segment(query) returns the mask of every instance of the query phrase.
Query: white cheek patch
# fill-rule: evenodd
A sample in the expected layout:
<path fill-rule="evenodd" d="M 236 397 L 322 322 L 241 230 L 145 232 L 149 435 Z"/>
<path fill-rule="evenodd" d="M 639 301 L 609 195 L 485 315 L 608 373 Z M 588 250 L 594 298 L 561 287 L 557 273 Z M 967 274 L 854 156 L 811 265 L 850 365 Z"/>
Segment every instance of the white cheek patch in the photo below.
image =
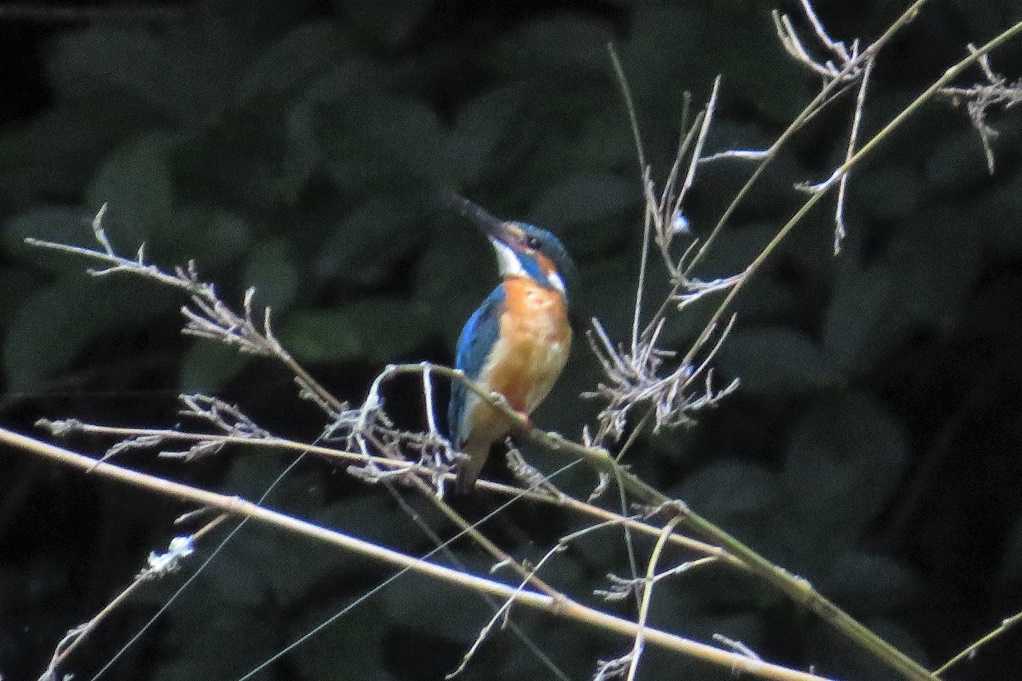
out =
<path fill-rule="evenodd" d="M 553 272 L 549 274 L 548 273 L 547 278 L 551 285 L 556 289 L 563 295 L 566 295 L 566 291 L 565 284 L 560 276 L 557 272 Z"/>
<path fill-rule="evenodd" d="M 499 269 L 502 276 L 525 276 L 526 274 L 517 256 L 511 248 L 498 240 L 491 238 L 490 240 L 496 252 L 497 256 Z"/>

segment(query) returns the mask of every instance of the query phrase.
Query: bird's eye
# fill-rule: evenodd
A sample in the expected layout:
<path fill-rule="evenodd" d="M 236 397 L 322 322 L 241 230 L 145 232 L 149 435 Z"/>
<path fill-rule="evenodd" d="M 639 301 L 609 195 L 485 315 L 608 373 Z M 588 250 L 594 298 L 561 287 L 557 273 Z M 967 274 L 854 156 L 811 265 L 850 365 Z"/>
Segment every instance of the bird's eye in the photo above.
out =
<path fill-rule="evenodd" d="M 527 236 L 525 240 L 527 247 L 533 250 L 539 250 L 541 246 L 540 240 L 535 236 Z"/>

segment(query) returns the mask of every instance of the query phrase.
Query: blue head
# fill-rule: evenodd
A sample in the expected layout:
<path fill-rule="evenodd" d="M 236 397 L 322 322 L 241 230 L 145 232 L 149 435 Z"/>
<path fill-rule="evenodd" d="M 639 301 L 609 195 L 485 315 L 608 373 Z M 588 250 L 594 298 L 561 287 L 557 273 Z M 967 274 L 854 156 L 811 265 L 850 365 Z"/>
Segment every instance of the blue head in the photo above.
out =
<path fill-rule="evenodd" d="M 548 230 L 523 222 L 501 221 L 467 199 L 457 196 L 452 201 L 464 216 L 470 219 L 487 235 L 497 254 L 500 271 L 503 277 L 528 277 L 544 287 L 553 289 L 561 293 L 569 303 L 577 278 L 576 268 L 562 243 Z"/>

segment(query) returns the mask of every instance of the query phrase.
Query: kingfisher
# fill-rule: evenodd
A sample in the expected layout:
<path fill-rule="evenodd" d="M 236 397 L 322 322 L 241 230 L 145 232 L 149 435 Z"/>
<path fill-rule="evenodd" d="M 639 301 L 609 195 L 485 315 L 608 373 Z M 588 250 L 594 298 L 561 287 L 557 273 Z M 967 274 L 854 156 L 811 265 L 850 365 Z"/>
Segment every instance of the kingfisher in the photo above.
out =
<path fill-rule="evenodd" d="M 503 396 L 511 407 L 526 418 L 546 398 L 568 360 L 572 338 L 568 307 L 577 275 L 575 267 L 562 243 L 550 231 L 522 222 L 500 220 L 469 200 L 455 195 L 450 200 L 457 209 L 481 229 L 494 248 L 502 280 L 464 324 L 457 343 L 456 365 L 468 378 Z M 471 492 L 493 444 L 507 435 L 511 427 L 507 419 L 460 383 L 455 382 L 448 412 L 448 426 L 452 444 L 468 458 L 461 463 L 457 477 L 456 492 Z"/>

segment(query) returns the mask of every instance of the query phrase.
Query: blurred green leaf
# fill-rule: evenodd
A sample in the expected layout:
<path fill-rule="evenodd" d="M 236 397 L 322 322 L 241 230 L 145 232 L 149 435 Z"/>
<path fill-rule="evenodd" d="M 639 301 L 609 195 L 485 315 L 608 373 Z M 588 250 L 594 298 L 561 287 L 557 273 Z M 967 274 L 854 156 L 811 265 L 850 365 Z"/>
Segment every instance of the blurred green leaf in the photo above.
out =
<path fill-rule="evenodd" d="M 392 69 L 385 63 L 366 53 L 357 53 L 349 56 L 339 63 L 332 65 L 329 71 L 311 82 L 303 94 L 302 100 L 316 106 L 333 103 L 343 102 L 352 97 L 359 97 L 371 92 L 381 96 L 395 84 L 396 78 Z"/>
<path fill-rule="evenodd" d="M 848 185 L 848 194 L 855 212 L 862 216 L 852 217 L 851 208 L 846 207 L 846 219 L 850 219 L 853 223 L 863 223 L 868 216 L 881 220 L 903 220 L 912 217 L 923 198 L 923 183 L 918 172 L 906 167 L 893 166 L 889 167 L 871 168 L 866 172 L 853 175 Z"/>
<path fill-rule="evenodd" d="M 553 78 L 561 80 L 582 78 L 587 73 L 605 74 L 609 62 L 605 46 L 614 39 L 610 24 L 574 14 L 565 13 L 557 16 L 540 18 L 524 25 L 521 29 L 499 42 L 493 51 L 492 62 L 495 67 L 505 70 L 508 75 L 534 77 L 538 73 L 547 78 Z"/>
<path fill-rule="evenodd" d="M 562 225 L 575 223 L 608 221 L 612 218 L 620 218 L 627 208 L 635 206 L 638 200 L 635 182 L 611 174 L 572 175 L 543 191 L 533 208 L 539 222 L 548 225 Z"/>
<path fill-rule="evenodd" d="M 104 162 L 86 191 L 88 205 L 97 209 L 105 203 L 109 205 L 104 224 L 116 249 L 121 253 L 133 253 L 141 243 L 148 242 L 158 250 L 164 243 L 173 244 L 173 235 L 168 233 L 172 223 L 174 203 L 174 187 L 167 156 L 173 144 L 173 137 L 158 133 L 149 135 L 139 140 L 128 142 L 117 148 Z"/>
<path fill-rule="evenodd" d="M 746 268 L 770 241 L 777 231 L 777 225 L 766 223 L 755 223 L 732 227 L 717 240 L 704 261 L 698 268 L 698 275 L 707 280 L 717 278 L 732 276 Z M 699 226 L 708 233 L 712 225 Z M 690 243 L 686 240 L 680 248 L 686 247 Z M 756 295 L 753 289 L 752 295 Z"/>
<path fill-rule="evenodd" d="M 244 275 L 246 284 L 255 287 L 257 291 L 256 297 L 257 309 L 269 306 L 275 313 L 280 314 L 289 308 L 295 299 L 300 281 L 299 273 L 292 250 L 291 240 L 285 236 L 275 239 L 262 241 L 256 244 L 248 256 Z"/>
<path fill-rule="evenodd" d="M 407 39 L 416 26 L 434 7 L 433 0 L 333 0 L 339 11 L 350 20 L 360 33 L 371 36 L 379 42 L 393 47 Z"/>
<path fill-rule="evenodd" d="M 610 335 L 622 334 L 631 329 L 634 308 L 635 292 L 632 282 L 637 278 L 638 268 L 636 262 L 623 258 L 614 258 L 591 264 L 580 271 L 579 299 L 572 302 L 572 308 L 588 326 L 588 316 L 596 314 Z"/>
<path fill-rule="evenodd" d="M 224 209 L 201 206 L 182 206 L 175 209 L 171 224 L 168 228 L 176 237 L 172 252 L 153 253 L 153 257 L 157 257 L 169 265 L 171 260 L 176 264 L 195 259 L 201 272 L 217 270 L 235 261 L 248 250 L 253 239 L 252 228 L 241 215 Z"/>
<path fill-rule="evenodd" d="M 456 186 L 472 184 L 481 177 L 496 170 L 495 166 L 506 163 L 507 159 L 502 155 L 493 153 L 507 133 L 512 121 L 521 106 L 521 100 L 526 94 L 521 87 L 509 86 L 486 93 L 468 102 L 458 113 L 454 128 L 446 139 L 444 155 L 457 160 L 454 170 L 456 177 Z"/>
<path fill-rule="evenodd" d="M 37 206 L 8 220 L 3 226 L 2 243 L 5 252 L 24 261 L 40 265 L 57 272 L 82 272 L 84 261 L 79 257 L 64 253 L 59 253 L 26 244 L 24 240 L 29 237 L 52 242 L 94 248 L 98 247 L 90 225 L 93 217 L 83 209 L 59 206 Z"/>
<path fill-rule="evenodd" d="M 15 391 L 32 389 L 42 380 L 60 370 L 67 368 L 89 342 L 101 334 L 129 324 L 140 324 L 169 309 L 173 299 L 169 292 L 152 287 L 139 286 L 139 282 L 125 278 L 85 281 L 85 274 L 67 276 L 36 292 L 24 302 L 9 322 L 3 348 L 3 365 L 9 389 Z"/>
<path fill-rule="evenodd" d="M 181 101 L 160 102 L 163 98 L 172 92 L 180 92 L 181 81 L 173 76 L 161 41 L 147 31 L 106 27 L 101 26 L 63 34 L 56 43 L 48 61 L 50 81 L 57 90 L 66 97 L 73 98 L 94 95 L 130 94 L 156 105 L 158 110 L 168 105 L 175 110 L 180 106 Z"/>
<path fill-rule="evenodd" d="M 315 130 L 314 106 L 310 102 L 303 100 L 294 105 L 286 114 L 285 128 L 286 132 L 286 145 L 275 189 L 283 201 L 290 204 L 297 202 L 301 190 L 322 161 L 323 156 Z"/>
<path fill-rule="evenodd" d="M 411 99 L 366 93 L 319 107 L 316 128 L 327 159 L 327 169 L 341 191 L 357 191 L 374 184 L 398 180 L 410 183 L 424 180 L 446 184 L 455 174 L 455 161 L 444 154 L 445 135 L 434 112 L 421 103 Z"/>
<path fill-rule="evenodd" d="M 295 169 L 284 162 L 287 148 L 285 110 L 268 107 L 256 107 L 248 109 L 228 109 L 214 123 L 181 144 L 174 155 L 175 178 L 181 192 L 197 203 L 232 207 L 236 210 L 248 210 L 263 216 L 276 210 L 283 199 L 293 202 L 307 178 L 299 167 L 299 177 L 292 177 Z"/>
<path fill-rule="evenodd" d="M 612 135 L 608 138 L 603 136 L 606 124 L 593 122 L 594 117 L 607 114 L 604 106 L 596 106 L 593 93 L 583 91 L 583 82 L 564 85 L 565 91 L 548 95 L 544 92 L 532 96 L 542 96 L 544 105 L 538 108 L 533 98 L 525 103 L 539 110 L 528 112 L 527 125 L 515 130 L 514 146 L 500 149 L 500 155 L 507 154 L 514 167 L 514 175 L 503 179 L 503 183 L 512 185 L 501 188 L 509 203 L 532 202 L 539 188 L 553 186 L 574 175 L 598 175 L 607 173 L 608 164 L 618 161 L 623 153 L 631 164 L 634 153 L 627 144 L 627 137 Z"/>
<path fill-rule="evenodd" d="M 792 319 L 804 308 L 804 289 L 797 284 L 780 277 L 764 274 L 752 283 L 750 295 L 739 296 L 733 308 L 738 316 L 739 322 L 752 326 L 775 323 L 777 319 Z M 707 307 L 711 307 L 720 300 L 709 298 L 699 304 L 705 303 Z"/>
<path fill-rule="evenodd" d="M 301 190 L 323 161 L 325 157 L 318 131 L 321 106 L 352 97 L 361 97 L 366 87 L 384 87 L 390 75 L 389 71 L 362 55 L 351 55 L 331 67 L 328 73 L 314 80 L 306 89 L 300 98 L 292 101 L 284 116 L 286 143 L 275 181 L 274 193 L 287 203 L 295 203 L 299 198 Z"/>
<path fill-rule="evenodd" d="M 811 408 L 795 427 L 788 446 L 782 477 L 803 525 L 804 546 L 854 540 L 867 522 L 883 511 L 900 482 L 908 464 L 909 442 L 905 427 L 868 394 L 849 394 L 838 400 L 820 403 Z"/>
<path fill-rule="evenodd" d="M 712 36 L 707 16 L 693 5 L 651 3 L 638 5 L 632 15 L 631 39 L 621 44 L 618 49 L 635 101 L 644 103 L 642 108 L 648 111 L 679 111 L 680 91 L 686 88 L 693 88 L 696 103 L 704 99 L 714 73 L 715 65 L 704 58 L 712 49 Z M 639 119 L 645 136 L 655 138 L 666 131 L 671 139 L 676 139 L 677 116 L 663 120 L 648 117 Z M 677 88 L 665 84 L 680 83 Z"/>
<path fill-rule="evenodd" d="M 776 36 L 772 31 L 764 30 L 764 22 L 768 20 L 765 12 L 750 11 L 743 5 L 729 13 L 717 12 L 707 14 L 710 20 L 708 34 L 702 38 L 712 45 L 728 40 L 741 44 L 744 49 L 727 51 L 727 59 L 701 60 L 723 75 L 723 82 L 729 94 L 736 93 L 755 107 L 762 114 L 779 123 L 786 123 L 795 117 L 805 103 L 811 99 L 817 86 L 815 78 L 806 78 L 799 65 L 785 56 L 778 45 Z"/>
<path fill-rule="evenodd" d="M 980 262 L 981 225 L 976 224 L 972 216 L 951 206 L 933 206 L 916 214 L 914 220 L 899 231 L 886 255 L 894 280 L 899 312 L 916 321 L 940 327 L 946 324 L 966 300 L 979 274 Z"/>
<path fill-rule="evenodd" d="M 426 306 L 391 298 L 371 298 L 344 305 L 336 309 L 314 309 L 296 310 L 287 316 L 280 335 L 282 341 L 300 361 L 317 362 L 360 360 L 375 363 L 392 361 L 421 343 L 431 328 L 428 319 L 430 311 Z"/>
<path fill-rule="evenodd" d="M 197 124 L 225 104 L 233 91 L 238 71 L 247 58 L 230 23 L 207 16 L 204 21 L 190 22 L 187 26 L 173 27 L 161 34 L 142 29 L 123 29 L 102 25 L 61 35 L 48 59 L 47 66 L 52 84 L 62 98 L 101 97 L 112 103 L 126 98 L 145 103 L 164 116 L 186 124 Z"/>
<path fill-rule="evenodd" d="M 306 86 L 309 80 L 329 69 L 338 61 L 347 48 L 346 42 L 335 23 L 323 20 L 299 25 L 263 51 L 242 77 L 239 87 L 239 96 L 243 103 L 258 96 L 273 96 L 281 99 L 286 95 Z"/>
<path fill-rule="evenodd" d="M 601 172 L 609 168 L 625 168 L 624 176 L 638 183 L 638 171 L 634 141 L 628 126 L 623 124 L 623 118 L 626 114 L 622 104 L 620 110 L 610 107 L 595 110 L 579 123 L 570 154 L 579 167 L 596 172 Z M 635 190 L 634 195 L 636 201 L 640 200 L 639 192 Z"/>
<path fill-rule="evenodd" d="M 251 358 L 239 352 L 234 348 L 209 340 L 197 339 L 182 358 L 177 386 L 182 392 L 212 394 L 220 390 L 241 371 Z"/>
<path fill-rule="evenodd" d="M 907 566 L 888 556 L 869 553 L 853 549 L 841 555 L 833 565 L 831 573 L 820 582 L 818 588 L 836 603 L 855 603 L 857 616 L 869 616 L 883 614 L 897 615 L 912 604 L 921 587 L 918 579 Z"/>
<path fill-rule="evenodd" d="M 926 178 L 928 189 L 940 192 L 959 192 L 976 185 L 985 183 L 989 177 L 986 159 L 979 138 L 974 129 L 965 122 L 964 117 L 958 131 L 946 131 L 939 144 L 926 145 L 931 154 L 926 163 Z"/>
<path fill-rule="evenodd" d="M 858 373 L 869 371 L 911 332 L 910 319 L 899 313 L 894 294 L 896 276 L 886 264 L 879 264 L 866 271 L 846 270 L 837 278 L 835 288 L 825 316 L 823 328 L 823 346 L 828 358 L 843 371 Z"/>
<path fill-rule="evenodd" d="M 804 334 L 786 327 L 748 329 L 734 332 L 726 339 L 720 352 L 718 364 L 731 376 L 740 378 L 743 393 L 756 394 L 783 394 L 812 391 L 832 384 L 836 379 L 833 368 L 816 344 Z"/>
<path fill-rule="evenodd" d="M 498 283 L 497 264 L 492 250 L 470 224 L 459 223 L 458 218 L 453 218 L 437 230 L 419 258 L 412 287 L 416 304 L 432 310 L 429 321 L 434 332 L 442 334 L 452 351 L 462 326 L 474 310 Z"/>
<path fill-rule="evenodd" d="M 770 514 L 779 500 L 781 491 L 775 474 L 757 465 L 737 460 L 719 460 L 711 463 L 685 478 L 684 482 L 670 490 L 669 496 L 682 499 L 701 514 L 726 527 L 732 527 Z"/>
<path fill-rule="evenodd" d="M 60 103 L 18 127 L 5 129 L 0 136 L 0 198 L 8 205 L 25 208 L 40 200 L 75 202 L 80 200 L 82 187 L 95 169 L 95 165 L 119 143 L 154 123 L 154 118 L 128 101 L 120 101 L 113 107 L 108 100 L 97 97 L 90 97 Z"/>
<path fill-rule="evenodd" d="M 315 269 L 320 278 L 338 277 L 364 285 L 378 285 L 391 277 L 394 264 L 413 250 L 422 247 L 423 232 L 415 222 L 417 215 L 415 208 L 404 202 L 400 196 L 385 197 L 375 197 L 358 206 L 337 225 L 316 256 Z"/>

